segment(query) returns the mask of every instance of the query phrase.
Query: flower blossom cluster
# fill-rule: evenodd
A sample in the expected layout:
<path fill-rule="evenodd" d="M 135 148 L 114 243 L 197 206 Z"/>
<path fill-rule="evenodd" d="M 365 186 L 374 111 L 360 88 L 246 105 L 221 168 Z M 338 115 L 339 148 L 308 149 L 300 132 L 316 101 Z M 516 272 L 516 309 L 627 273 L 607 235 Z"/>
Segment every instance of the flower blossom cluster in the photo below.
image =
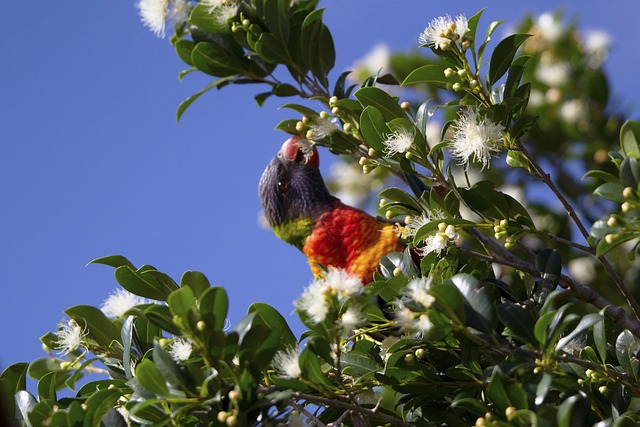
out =
<path fill-rule="evenodd" d="M 364 287 L 359 277 L 349 273 L 346 270 L 330 267 L 323 277 L 319 277 L 307 287 L 300 298 L 295 303 L 297 309 L 305 314 L 315 324 L 323 322 L 332 314 L 336 315 L 337 325 L 345 331 L 351 330 L 364 322 L 361 310 L 357 305 L 351 304 L 338 318 L 337 313 L 347 299 L 361 294 Z"/>
<path fill-rule="evenodd" d="M 147 304 L 151 301 L 133 294 L 123 289 L 119 288 L 110 294 L 106 300 L 102 303 L 101 310 L 107 317 L 114 318 L 118 318 L 122 316 L 130 309 L 138 305 Z"/>
<path fill-rule="evenodd" d="M 465 36 L 469 30 L 467 18 L 463 15 L 459 15 L 453 18 L 448 15 L 434 18 L 419 37 L 420 43 L 434 49 L 445 50 L 449 48 L 452 43 L 460 42 L 465 49 L 470 43 Z"/>
<path fill-rule="evenodd" d="M 139 0 L 136 5 L 139 11 L 143 24 L 159 37 L 164 38 L 165 34 L 165 29 L 167 21 L 171 22 L 177 25 L 183 24 L 188 20 L 192 5 L 188 0 Z"/>
<path fill-rule="evenodd" d="M 498 123 L 494 123 L 486 117 L 482 117 L 476 108 L 464 108 L 459 113 L 459 117 L 452 126 L 453 134 L 449 147 L 453 156 L 461 164 L 468 168 L 469 163 L 473 159 L 483 164 L 483 168 L 489 166 L 492 155 L 501 149 L 504 142 L 504 126 Z"/>
<path fill-rule="evenodd" d="M 430 278 L 421 277 L 410 282 L 407 287 L 407 294 L 413 302 L 418 304 L 423 308 L 419 310 L 413 310 L 408 304 L 399 299 L 394 302 L 396 309 L 394 313 L 395 321 L 399 328 L 404 331 L 411 331 L 423 335 L 429 332 L 434 326 L 428 314 L 430 308 L 435 301 L 435 297 L 428 292 L 433 283 Z"/>
<path fill-rule="evenodd" d="M 82 327 L 74 320 L 72 319 L 65 323 L 63 321 L 59 324 L 56 332 L 57 338 L 55 349 L 58 353 L 64 356 L 80 348 L 87 348 L 84 340 L 88 333 L 87 329 Z"/>

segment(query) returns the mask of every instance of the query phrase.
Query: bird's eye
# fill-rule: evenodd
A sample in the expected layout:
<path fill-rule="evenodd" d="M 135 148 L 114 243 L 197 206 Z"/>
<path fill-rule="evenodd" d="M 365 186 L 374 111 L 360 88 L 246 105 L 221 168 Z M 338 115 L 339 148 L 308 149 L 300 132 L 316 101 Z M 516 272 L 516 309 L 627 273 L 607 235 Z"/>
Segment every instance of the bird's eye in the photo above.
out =
<path fill-rule="evenodd" d="M 284 180 L 279 180 L 277 183 L 277 187 L 279 191 L 284 192 L 288 189 L 289 185 L 288 181 Z"/>

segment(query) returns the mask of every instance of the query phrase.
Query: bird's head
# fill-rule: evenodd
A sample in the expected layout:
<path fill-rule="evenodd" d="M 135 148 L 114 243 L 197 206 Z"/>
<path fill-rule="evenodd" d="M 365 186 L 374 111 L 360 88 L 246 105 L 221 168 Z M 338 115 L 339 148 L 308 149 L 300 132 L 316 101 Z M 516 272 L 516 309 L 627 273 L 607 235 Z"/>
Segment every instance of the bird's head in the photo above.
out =
<path fill-rule="evenodd" d="M 337 199 L 330 195 L 320 174 L 318 152 L 305 138 L 294 136 L 286 140 L 279 151 L 266 168 L 261 178 L 259 186 L 259 194 L 266 219 L 278 237 L 287 242 L 301 248 L 304 243 L 304 239 L 309 235 L 312 226 L 318 216 L 330 209 Z"/>

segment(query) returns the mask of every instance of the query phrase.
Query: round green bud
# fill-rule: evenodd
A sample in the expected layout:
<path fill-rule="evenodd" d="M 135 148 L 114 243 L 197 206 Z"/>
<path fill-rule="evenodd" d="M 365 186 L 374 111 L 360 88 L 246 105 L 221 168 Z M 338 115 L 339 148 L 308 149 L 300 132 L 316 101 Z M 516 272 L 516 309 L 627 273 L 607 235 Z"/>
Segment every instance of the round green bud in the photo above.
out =
<path fill-rule="evenodd" d="M 228 413 L 230 412 L 222 411 L 217 413 L 217 420 L 222 423 L 226 422 L 226 421 L 230 414 Z"/>
<path fill-rule="evenodd" d="M 313 139 L 314 134 L 312 130 L 308 130 L 305 135 L 306 138 L 309 139 Z"/>
<path fill-rule="evenodd" d="M 374 148 L 369 148 L 368 151 L 368 155 L 371 157 L 377 157 L 378 153 L 377 152 Z"/>
<path fill-rule="evenodd" d="M 618 223 L 617 219 L 613 215 L 609 217 L 607 221 L 607 225 L 610 227 L 613 227 L 617 225 Z"/>
<path fill-rule="evenodd" d="M 623 194 L 622 192 L 623 197 L 628 199 L 633 197 L 634 193 L 634 191 L 632 187 L 626 187 L 625 189 L 624 187 Z"/>
<path fill-rule="evenodd" d="M 415 354 L 416 358 L 421 359 L 423 359 L 424 358 L 426 353 L 424 349 L 422 348 L 418 349 L 417 349 L 414 354 Z"/>
<path fill-rule="evenodd" d="M 632 204 L 628 202 L 623 202 L 621 206 L 621 210 L 623 213 L 627 213 L 631 211 L 632 209 Z"/>
<path fill-rule="evenodd" d="M 615 241 L 618 236 L 617 234 L 609 234 L 605 236 L 605 241 L 607 244 L 611 244 Z"/>
<path fill-rule="evenodd" d="M 444 74 L 446 78 L 450 78 L 456 75 L 456 71 L 452 68 L 448 68 L 444 70 Z"/>
<path fill-rule="evenodd" d="M 393 271 L 393 275 L 396 277 L 398 277 L 402 275 L 403 273 L 401 268 L 400 267 L 396 267 Z"/>
<path fill-rule="evenodd" d="M 413 364 L 415 360 L 415 358 L 413 354 L 409 353 L 404 356 L 404 362 L 408 364 Z"/>
<path fill-rule="evenodd" d="M 608 390 L 606 385 L 605 385 L 598 387 L 598 391 L 602 394 L 606 394 L 607 390 Z"/>
<path fill-rule="evenodd" d="M 236 415 L 234 414 L 232 415 L 230 415 L 226 420 L 226 422 L 227 426 L 232 427 L 236 426 L 238 424 L 238 420 Z"/>
<path fill-rule="evenodd" d="M 366 165 L 370 163 L 369 159 L 366 157 L 362 156 L 359 160 L 359 164 L 362 166 Z"/>
<path fill-rule="evenodd" d="M 333 107 L 331 111 L 332 111 L 332 114 L 336 115 L 340 112 L 339 107 Z"/>
<path fill-rule="evenodd" d="M 329 100 L 330 105 L 333 104 L 334 104 L 338 101 L 338 97 L 336 96 L 332 96 Z"/>
<path fill-rule="evenodd" d="M 381 208 L 387 205 L 388 201 L 385 199 L 380 199 L 379 203 L 379 207 L 381 207 Z"/>
<path fill-rule="evenodd" d="M 413 153 L 410 152 L 406 152 L 404 157 L 409 160 L 410 160 L 415 157 L 414 156 Z"/>
<path fill-rule="evenodd" d="M 501 219 L 499 223 L 501 227 L 507 227 L 508 225 L 508 220 L 506 219 Z"/>
<path fill-rule="evenodd" d="M 393 217 L 393 213 L 391 211 L 387 210 L 385 213 L 385 217 L 388 219 L 391 219 Z"/>
<path fill-rule="evenodd" d="M 331 116 L 325 111 L 321 111 L 319 115 L 321 118 L 326 119 Z"/>
<path fill-rule="evenodd" d="M 296 124 L 296 131 L 301 132 L 304 130 L 305 126 L 305 125 L 302 121 L 298 121 Z"/>
<path fill-rule="evenodd" d="M 461 83 L 457 82 L 452 85 L 452 89 L 455 91 L 459 91 L 463 89 L 463 85 Z"/>
<path fill-rule="evenodd" d="M 242 25 L 245 27 L 247 27 L 251 25 L 251 21 L 248 19 L 246 18 L 242 20 Z"/>
<path fill-rule="evenodd" d="M 197 330 L 201 332 L 205 330 L 207 326 L 205 321 L 201 320 L 197 322 L 196 326 Z"/>
<path fill-rule="evenodd" d="M 345 123 L 343 127 L 344 131 L 347 132 L 351 132 L 352 130 L 352 125 L 349 123 Z"/>
<path fill-rule="evenodd" d="M 233 389 L 234 390 L 229 391 L 228 396 L 230 400 L 234 401 L 239 399 L 240 398 L 240 394 L 237 390 Z"/>
<path fill-rule="evenodd" d="M 457 75 L 462 78 L 466 77 L 469 74 L 467 70 L 465 69 L 460 69 L 457 71 Z"/>
<path fill-rule="evenodd" d="M 486 421 L 484 417 L 480 417 L 476 419 L 475 426 L 480 427 L 480 426 L 484 426 L 486 425 Z"/>
<path fill-rule="evenodd" d="M 410 108 L 410 103 L 406 101 L 402 102 L 400 106 L 401 106 L 401 108 L 405 110 L 409 110 Z"/>
<path fill-rule="evenodd" d="M 513 416 L 517 410 L 514 406 L 510 406 L 505 409 L 505 415 L 508 417 Z"/>
<path fill-rule="evenodd" d="M 310 121 L 309 117 L 305 115 L 306 116 L 303 116 L 301 121 L 305 124 L 309 124 L 310 122 Z"/>

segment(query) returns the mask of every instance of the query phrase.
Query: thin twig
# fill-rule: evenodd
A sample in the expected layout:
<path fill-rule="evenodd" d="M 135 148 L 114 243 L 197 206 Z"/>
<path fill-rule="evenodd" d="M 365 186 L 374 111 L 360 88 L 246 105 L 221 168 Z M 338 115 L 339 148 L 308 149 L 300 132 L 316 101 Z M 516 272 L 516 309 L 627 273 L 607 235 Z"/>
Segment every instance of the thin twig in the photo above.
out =
<path fill-rule="evenodd" d="M 635 319 L 628 315 L 621 307 L 616 305 L 589 287 L 577 282 L 565 275 L 561 275 L 559 281 L 560 286 L 571 291 L 577 298 L 590 304 L 599 309 L 604 309 L 607 316 L 633 333 L 636 337 L 640 338 L 640 323 Z M 474 230 L 476 232 L 472 234 L 486 247 L 489 254 L 484 254 L 460 248 L 462 252 L 474 257 L 499 264 L 511 267 L 530 274 L 535 277 L 539 277 L 541 273 L 533 264 L 522 260 L 492 240 Z"/>
<path fill-rule="evenodd" d="M 524 145 L 525 144 L 519 143 L 518 148 L 526 157 L 532 166 L 535 172 L 535 176 L 541 181 L 554 193 L 584 237 L 588 241 L 589 234 L 584 225 L 578 216 L 574 208 L 564 196 L 551 179 L 549 174 L 544 171 Z M 596 257 L 610 276 L 612 280 L 624 297 L 634 314 L 636 319 L 640 319 L 640 306 L 631 293 L 620 276 L 610 264 L 603 255 Z"/>
<path fill-rule="evenodd" d="M 308 411 L 303 405 L 301 405 L 294 400 L 290 400 L 289 399 L 288 404 L 294 408 L 310 420 L 316 425 L 320 427 L 329 427 L 325 424 L 320 420 L 313 414 Z"/>
<path fill-rule="evenodd" d="M 593 247 L 580 244 L 560 237 L 552 233 L 547 230 L 541 230 L 543 231 L 538 231 L 538 233 L 554 241 L 564 245 L 574 247 L 578 249 L 591 254 L 595 254 L 595 250 Z"/>
<path fill-rule="evenodd" d="M 302 399 L 306 401 L 331 407 L 335 407 L 360 413 L 363 415 L 367 416 L 402 427 L 412 427 L 413 425 L 398 418 L 379 411 L 362 407 L 356 407 L 349 403 L 340 400 L 317 396 L 316 396 L 301 392 L 294 392 L 293 396 L 297 399 Z"/>

